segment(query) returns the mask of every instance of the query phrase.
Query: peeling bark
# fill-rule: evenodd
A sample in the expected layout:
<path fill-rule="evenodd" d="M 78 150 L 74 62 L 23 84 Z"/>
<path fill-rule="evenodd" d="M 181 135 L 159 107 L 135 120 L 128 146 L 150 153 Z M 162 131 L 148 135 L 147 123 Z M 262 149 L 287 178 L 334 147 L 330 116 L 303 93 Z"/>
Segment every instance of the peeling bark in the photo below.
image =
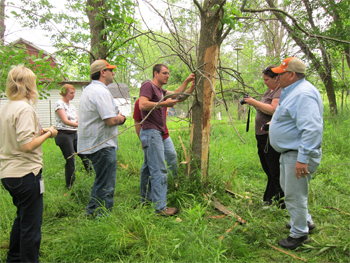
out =
<path fill-rule="evenodd" d="M 196 81 L 200 80 L 197 84 L 197 93 L 192 108 L 193 115 L 191 133 L 191 150 L 192 160 L 189 165 L 189 174 L 192 175 L 200 169 L 203 181 L 206 180 L 208 170 L 209 150 L 210 133 L 211 123 L 211 112 L 214 95 L 212 91 L 214 89 L 216 72 L 218 62 L 220 46 L 222 41 L 222 28 L 219 22 L 222 20 L 223 14 L 222 5 L 226 2 L 223 0 L 205 0 L 200 8 L 201 8 L 201 28 L 198 53 L 197 65 L 204 65 L 196 75 Z M 213 10 L 211 8 L 216 5 L 220 6 Z"/>

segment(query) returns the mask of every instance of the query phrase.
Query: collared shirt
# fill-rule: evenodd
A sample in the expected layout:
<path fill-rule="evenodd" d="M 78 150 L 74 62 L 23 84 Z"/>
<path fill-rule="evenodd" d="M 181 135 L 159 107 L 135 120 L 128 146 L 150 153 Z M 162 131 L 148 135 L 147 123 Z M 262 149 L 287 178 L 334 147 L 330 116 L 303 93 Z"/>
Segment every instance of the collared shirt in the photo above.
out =
<path fill-rule="evenodd" d="M 101 82 L 93 79 L 92 82 L 83 90 L 80 101 L 79 108 L 78 142 L 78 151 L 85 150 L 97 145 L 107 139 L 117 134 L 118 134 L 118 126 L 109 126 L 102 120 L 117 116 L 118 112 L 118 108 L 108 88 Z M 82 152 L 85 154 L 93 153 L 103 148 L 112 147 L 118 148 L 117 140 L 117 136 L 113 138 L 95 148 Z"/>
<path fill-rule="evenodd" d="M 274 114 L 270 125 L 269 134 L 270 142 L 273 148 L 278 152 L 284 152 L 290 150 L 298 150 L 298 156 L 297 161 L 301 163 L 308 163 L 310 157 L 321 157 L 321 146 L 323 130 L 323 104 L 321 96 L 316 87 L 304 79 L 302 79 L 294 83 L 283 89 L 280 98 L 279 103 Z"/>
<path fill-rule="evenodd" d="M 40 146 L 34 150 L 27 153 L 22 151 L 21 146 L 31 142 L 36 137 L 40 136 L 40 131 L 41 127 L 37 116 L 34 110 L 29 103 L 28 99 L 25 98 L 21 100 L 11 100 L 0 108 L 0 157 L 0 178 L 15 178 L 22 177 L 32 172 L 35 176 L 38 174 L 43 165 L 42 158 L 42 147 Z"/>

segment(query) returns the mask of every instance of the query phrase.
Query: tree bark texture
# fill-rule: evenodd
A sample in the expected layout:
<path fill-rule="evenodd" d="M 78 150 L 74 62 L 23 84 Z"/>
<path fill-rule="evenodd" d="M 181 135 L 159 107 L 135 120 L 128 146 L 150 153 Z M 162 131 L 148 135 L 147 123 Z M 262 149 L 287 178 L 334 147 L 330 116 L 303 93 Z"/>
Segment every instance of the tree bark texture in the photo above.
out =
<path fill-rule="evenodd" d="M 96 59 L 106 59 L 107 50 L 107 46 L 105 43 L 107 39 L 106 34 L 103 33 L 105 26 L 104 16 L 107 12 L 106 7 L 105 0 L 87 0 L 87 7 L 86 11 L 89 21 L 91 37 L 91 52 L 95 55 L 95 59 L 90 55 L 90 64 Z"/>
<path fill-rule="evenodd" d="M 213 91 L 215 88 L 215 79 L 218 62 L 220 47 L 222 40 L 222 26 L 220 25 L 223 15 L 222 5 L 225 4 L 225 0 L 205 0 L 200 10 L 201 20 L 201 26 L 198 50 L 197 65 L 199 68 L 196 74 L 197 88 L 197 92 L 192 107 L 192 113 L 191 144 L 191 150 L 192 160 L 189 165 L 189 174 L 192 175 L 200 169 L 203 181 L 206 180 L 208 170 L 209 148 L 211 121 L 210 123 L 213 98 Z M 212 8 L 217 4 L 217 8 Z M 194 2 L 199 6 L 198 3 Z"/>
<path fill-rule="evenodd" d="M 5 0 L 1 0 L 0 7 L 0 45 L 3 44 L 4 44 L 4 40 L 5 26 Z"/>
<path fill-rule="evenodd" d="M 285 28 L 296 43 L 307 57 L 312 63 L 313 67 L 315 68 L 324 84 L 326 89 L 330 109 L 331 113 L 337 114 L 336 98 L 335 95 L 332 76 L 331 71 L 329 64 L 328 56 L 324 52 L 324 46 L 321 47 L 323 61 L 323 65 L 321 64 L 322 62 L 314 55 L 312 51 L 309 47 L 297 34 L 280 13 L 274 11 L 274 14 L 281 23 Z M 273 0 L 265 0 L 271 8 L 276 8 L 273 3 Z M 320 45 L 323 44 L 319 41 Z"/>

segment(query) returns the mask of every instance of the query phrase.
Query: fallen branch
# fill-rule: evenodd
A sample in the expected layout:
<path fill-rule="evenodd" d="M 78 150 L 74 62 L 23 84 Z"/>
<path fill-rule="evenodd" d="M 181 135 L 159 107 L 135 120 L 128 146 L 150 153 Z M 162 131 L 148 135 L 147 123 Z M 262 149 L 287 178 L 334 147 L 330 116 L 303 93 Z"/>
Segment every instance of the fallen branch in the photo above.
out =
<path fill-rule="evenodd" d="M 118 163 L 120 166 L 126 169 L 127 169 L 129 164 L 125 165 L 121 163 Z"/>
<path fill-rule="evenodd" d="M 216 216 L 209 216 L 205 219 L 219 219 L 224 218 L 228 215 L 220 215 Z"/>
<path fill-rule="evenodd" d="M 246 223 L 246 221 L 239 216 L 234 212 L 233 212 L 226 207 L 224 206 L 214 197 L 214 199 L 213 203 L 216 209 L 217 209 L 223 213 L 227 215 L 231 215 L 235 217 L 237 221 L 243 224 L 244 223 Z"/>
<path fill-rule="evenodd" d="M 288 253 L 288 252 L 278 248 L 266 242 L 266 244 L 275 249 L 292 257 L 303 261 L 306 262 L 307 262 L 307 260 L 296 256 L 292 254 Z"/>
<path fill-rule="evenodd" d="M 339 212 L 350 216 L 350 214 L 342 211 L 340 209 L 333 207 L 324 207 L 327 209 L 333 209 L 338 211 Z"/>
<path fill-rule="evenodd" d="M 229 193 L 235 197 L 236 196 L 237 196 L 243 199 L 249 199 L 249 204 L 252 204 L 252 200 L 247 196 L 243 196 L 239 194 L 233 192 L 227 189 L 224 190 Z"/>
<path fill-rule="evenodd" d="M 236 222 L 234 226 L 231 228 L 227 229 L 225 233 L 227 234 L 231 231 L 237 226 L 238 222 Z M 218 240 L 221 241 L 223 240 L 224 236 L 223 234 Z"/>

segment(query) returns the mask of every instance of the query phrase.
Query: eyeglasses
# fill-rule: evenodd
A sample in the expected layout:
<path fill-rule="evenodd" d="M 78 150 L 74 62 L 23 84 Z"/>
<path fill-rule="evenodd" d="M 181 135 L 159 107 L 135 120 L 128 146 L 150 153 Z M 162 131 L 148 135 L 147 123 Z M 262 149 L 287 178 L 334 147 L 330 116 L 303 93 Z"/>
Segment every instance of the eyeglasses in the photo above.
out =
<path fill-rule="evenodd" d="M 113 72 L 113 69 L 104 69 L 104 71 L 108 71 Z"/>

